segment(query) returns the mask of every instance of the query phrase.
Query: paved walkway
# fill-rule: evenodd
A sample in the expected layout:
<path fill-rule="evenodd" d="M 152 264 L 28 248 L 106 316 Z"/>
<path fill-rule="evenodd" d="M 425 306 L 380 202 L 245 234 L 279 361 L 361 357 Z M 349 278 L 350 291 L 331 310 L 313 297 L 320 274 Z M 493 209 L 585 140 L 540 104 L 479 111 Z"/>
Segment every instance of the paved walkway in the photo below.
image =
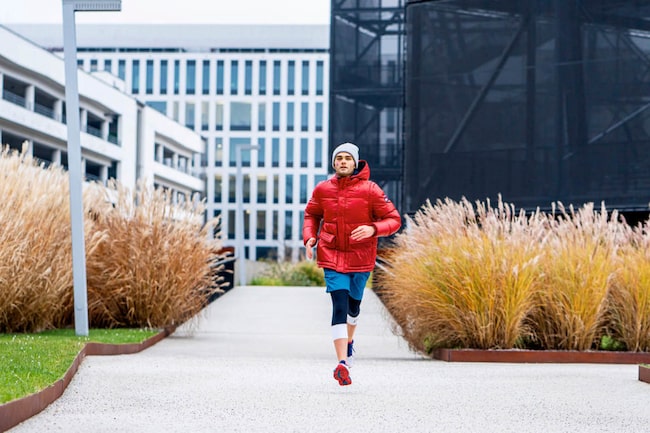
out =
<path fill-rule="evenodd" d="M 405 342 L 392 334 L 388 317 L 374 294 L 367 290 L 357 336 L 357 361 L 352 371 L 353 385 L 341 388 L 330 375 L 336 363 L 329 334 L 330 300 L 322 288 L 286 287 L 237 287 L 213 303 L 192 329 L 183 328 L 154 346 L 138 354 L 118 356 L 95 356 L 86 358 L 63 396 L 41 413 L 9 431 L 14 432 L 343 432 L 496 432 L 637 433 L 650 432 L 650 385 L 639 381 L 637 365 L 447 363 L 422 358 L 409 351 Z"/>

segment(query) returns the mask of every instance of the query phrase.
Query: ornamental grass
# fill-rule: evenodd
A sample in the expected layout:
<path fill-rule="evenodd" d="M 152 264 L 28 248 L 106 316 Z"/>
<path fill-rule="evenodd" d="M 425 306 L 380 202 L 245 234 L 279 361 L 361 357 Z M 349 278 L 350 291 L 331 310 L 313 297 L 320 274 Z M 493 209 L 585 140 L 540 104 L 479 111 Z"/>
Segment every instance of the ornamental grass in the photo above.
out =
<path fill-rule="evenodd" d="M 609 215 L 604 206 L 597 212 L 590 203 L 577 210 L 558 204 L 550 214 L 539 212 L 527 215 L 501 200 L 493 207 L 489 201 L 472 203 L 464 199 L 458 202 L 448 199 L 426 204 L 411 218 L 406 218 L 405 230 L 397 235 L 383 256 L 386 265 L 378 270 L 378 292 L 395 321 L 398 330 L 415 350 L 429 352 L 437 348 L 597 350 L 603 337 L 612 338 L 629 350 L 647 351 L 650 341 L 650 237 L 647 224 L 633 230 L 614 211 Z"/>
<path fill-rule="evenodd" d="M 89 321 L 90 327 L 140 327 L 159 328 L 178 324 L 191 318 L 204 306 L 209 295 L 219 290 L 218 270 L 211 265 L 219 259 L 220 241 L 209 235 L 217 221 L 203 222 L 203 203 L 188 198 L 182 203 L 176 203 L 162 190 L 154 190 L 140 182 L 135 193 L 117 184 L 108 185 L 86 184 L 83 198 Z M 4 199 L 0 214 L 3 225 L 0 237 L 0 333 L 35 332 L 47 329 L 73 327 L 73 295 L 68 175 L 61 167 L 53 165 L 46 168 L 24 152 L 18 153 L 5 148 L 0 156 L 0 193 Z"/>

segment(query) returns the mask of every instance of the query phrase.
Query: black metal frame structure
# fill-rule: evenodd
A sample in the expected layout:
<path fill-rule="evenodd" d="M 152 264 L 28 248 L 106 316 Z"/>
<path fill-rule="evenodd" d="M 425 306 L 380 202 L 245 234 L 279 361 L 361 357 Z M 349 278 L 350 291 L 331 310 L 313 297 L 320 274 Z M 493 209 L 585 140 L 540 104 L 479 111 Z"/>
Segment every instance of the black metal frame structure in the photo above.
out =
<path fill-rule="evenodd" d="M 405 0 L 331 0 L 330 85 L 330 115 L 329 119 L 330 149 L 343 142 L 353 142 L 359 146 L 362 159 L 367 160 L 370 166 L 372 180 L 380 184 L 395 203 L 399 205 L 401 198 L 403 135 L 402 118 L 404 89 L 403 84 L 404 61 L 403 56 Z"/>
<path fill-rule="evenodd" d="M 593 202 L 628 213 L 647 213 L 650 199 L 650 25 L 650 1 L 612 0 L 461 0 L 411 1 L 406 4 L 406 41 L 404 185 L 403 211 L 415 212 L 425 201 L 448 197 L 453 199 L 496 200 L 499 194 L 507 202 L 524 209 L 549 209 L 553 202 L 577 205 Z"/>

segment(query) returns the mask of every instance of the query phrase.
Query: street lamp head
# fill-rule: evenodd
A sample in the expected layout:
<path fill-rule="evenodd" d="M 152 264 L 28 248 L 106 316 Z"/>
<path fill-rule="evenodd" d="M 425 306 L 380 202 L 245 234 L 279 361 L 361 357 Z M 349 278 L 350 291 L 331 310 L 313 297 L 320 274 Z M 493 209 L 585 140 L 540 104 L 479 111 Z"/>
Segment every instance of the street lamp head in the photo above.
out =
<path fill-rule="evenodd" d="M 64 6 L 69 5 L 73 5 L 75 11 L 121 11 L 121 0 L 62 0 Z"/>

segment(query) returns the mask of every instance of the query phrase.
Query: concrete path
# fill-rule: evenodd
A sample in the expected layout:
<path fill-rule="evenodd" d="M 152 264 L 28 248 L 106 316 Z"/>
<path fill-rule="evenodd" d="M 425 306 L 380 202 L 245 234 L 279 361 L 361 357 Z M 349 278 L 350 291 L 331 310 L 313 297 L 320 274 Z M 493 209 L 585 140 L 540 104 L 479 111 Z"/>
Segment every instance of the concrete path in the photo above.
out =
<path fill-rule="evenodd" d="M 409 351 L 406 343 L 391 332 L 389 317 L 372 291 L 366 291 L 357 337 L 357 360 L 352 372 L 353 385 L 341 388 L 331 375 L 336 362 L 329 334 L 330 302 L 323 288 L 287 287 L 237 287 L 213 303 L 191 330 L 188 326 L 139 354 L 116 356 L 95 356 L 86 358 L 63 396 L 41 413 L 16 427 L 10 432 L 342 432 L 494 432 L 639 433 L 650 432 L 650 385 L 639 381 L 637 365 L 449 363 L 425 359 Z"/>

